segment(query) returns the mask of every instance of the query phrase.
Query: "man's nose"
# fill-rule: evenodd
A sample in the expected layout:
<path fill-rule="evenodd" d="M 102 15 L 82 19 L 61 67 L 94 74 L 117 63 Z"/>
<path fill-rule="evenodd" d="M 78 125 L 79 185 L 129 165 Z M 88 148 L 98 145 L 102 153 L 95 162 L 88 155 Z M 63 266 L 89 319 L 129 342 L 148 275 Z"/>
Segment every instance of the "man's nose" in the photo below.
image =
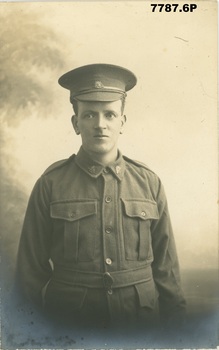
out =
<path fill-rule="evenodd" d="M 99 128 L 103 129 L 106 128 L 106 119 L 104 115 L 103 114 L 99 114 L 95 119 L 96 119 L 95 122 L 95 128 Z"/>

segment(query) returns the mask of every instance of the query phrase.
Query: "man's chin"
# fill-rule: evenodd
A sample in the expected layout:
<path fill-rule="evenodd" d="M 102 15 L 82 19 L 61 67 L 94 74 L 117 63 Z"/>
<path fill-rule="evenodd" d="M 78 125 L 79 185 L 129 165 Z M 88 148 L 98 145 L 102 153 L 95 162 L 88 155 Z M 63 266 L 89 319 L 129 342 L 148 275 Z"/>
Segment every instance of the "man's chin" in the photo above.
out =
<path fill-rule="evenodd" d="M 91 148 L 92 147 L 87 148 L 87 152 L 91 154 L 95 154 L 106 155 L 109 153 L 110 153 L 110 149 L 108 147 L 104 147 L 99 145 L 100 146 L 96 146 Z"/>

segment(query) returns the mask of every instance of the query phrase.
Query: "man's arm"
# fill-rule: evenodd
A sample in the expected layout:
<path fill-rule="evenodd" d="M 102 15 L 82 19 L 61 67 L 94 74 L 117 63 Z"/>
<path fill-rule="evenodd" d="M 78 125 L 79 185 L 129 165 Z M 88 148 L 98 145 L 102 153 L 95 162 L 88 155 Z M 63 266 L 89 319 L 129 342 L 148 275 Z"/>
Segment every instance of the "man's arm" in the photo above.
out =
<path fill-rule="evenodd" d="M 166 198 L 162 184 L 160 182 L 160 185 L 157 197 L 157 202 L 160 219 L 153 223 L 151 228 L 154 259 L 152 265 L 154 281 L 155 281 L 159 294 L 159 304 L 161 321 L 165 322 L 165 324 L 177 325 L 183 323 L 185 316 L 185 300 L 182 293 L 180 277 L 179 266 L 176 249 L 169 213 Z"/>
<path fill-rule="evenodd" d="M 33 302 L 37 305 L 42 306 L 42 301 L 41 292 L 43 287 L 48 281 L 51 275 L 52 270 L 49 262 L 51 243 L 51 230 L 52 232 L 49 210 L 49 188 L 47 183 L 45 177 L 41 177 L 37 182 L 31 194 L 28 205 L 25 217 L 22 231 L 20 241 L 17 260 L 16 283 L 19 291 L 28 300 Z"/>

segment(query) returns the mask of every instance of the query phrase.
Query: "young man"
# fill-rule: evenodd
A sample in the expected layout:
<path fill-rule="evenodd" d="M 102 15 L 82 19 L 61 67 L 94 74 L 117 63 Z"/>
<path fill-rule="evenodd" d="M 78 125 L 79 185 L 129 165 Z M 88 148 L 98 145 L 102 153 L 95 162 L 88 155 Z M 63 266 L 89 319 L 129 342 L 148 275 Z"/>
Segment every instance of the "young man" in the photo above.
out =
<path fill-rule="evenodd" d="M 119 66 L 103 64 L 93 64 L 75 69 L 63 75 L 59 80 L 59 84 L 70 91 L 70 98 L 75 114 L 71 119 L 76 134 L 81 136 L 82 145 L 78 153 L 66 160 L 60 161 L 50 166 L 36 183 L 29 201 L 20 241 L 17 265 L 17 274 L 20 286 L 26 298 L 43 308 L 59 320 L 63 320 L 82 326 L 91 324 L 102 327 L 114 325 L 140 324 L 144 327 L 151 323 L 158 303 L 161 320 L 170 325 L 184 320 L 185 302 L 181 289 L 178 262 L 165 194 L 160 179 L 146 166 L 123 156 L 117 147 L 118 139 L 123 130 L 126 119 L 124 112 L 126 92 L 135 86 L 136 78 L 133 73 Z"/>

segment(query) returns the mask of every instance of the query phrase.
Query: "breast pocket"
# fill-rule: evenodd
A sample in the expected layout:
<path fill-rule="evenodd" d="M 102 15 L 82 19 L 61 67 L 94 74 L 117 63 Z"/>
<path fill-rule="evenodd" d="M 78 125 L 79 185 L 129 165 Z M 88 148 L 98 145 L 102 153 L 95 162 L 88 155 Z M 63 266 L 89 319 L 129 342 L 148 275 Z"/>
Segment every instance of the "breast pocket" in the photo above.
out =
<path fill-rule="evenodd" d="M 150 259 L 153 254 L 151 244 L 151 235 L 150 228 L 152 220 L 157 220 L 159 216 L 156 202 L 150 200 L 132 199 L 122 199 L 123 211 L 123 230 L 125 249 L 125 255 L 127 260 L 143 260 Z"/>
<path fill-rule="evenodd" d="M 95 248 L 95 239 L 97 231 L 97 202 L 93 200 L 87 201 L 65 201 L 55 202 L 51 203 L 50 208 L 50 214 L 53 219 L 56 220 L 57 227 L 59 227 L 59 233 L 63 235 L 64 259 L 67 261 L 89 261 L 93 260 L 94 256 Z"/>

